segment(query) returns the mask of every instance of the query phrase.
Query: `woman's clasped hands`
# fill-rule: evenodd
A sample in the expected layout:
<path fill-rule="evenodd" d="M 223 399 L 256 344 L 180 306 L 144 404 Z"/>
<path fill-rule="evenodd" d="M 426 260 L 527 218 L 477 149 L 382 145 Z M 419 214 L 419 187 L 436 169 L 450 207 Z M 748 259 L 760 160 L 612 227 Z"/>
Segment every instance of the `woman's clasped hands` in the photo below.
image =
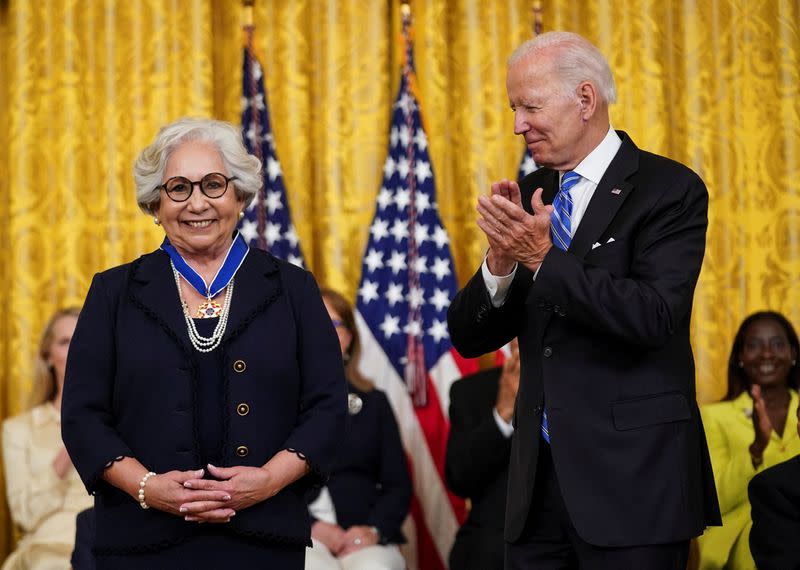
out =
<path fill-rule="evenodd" d="M 223 468 L 208 464 L 208 472 L 215 479 L 204 479 L 205 470 L 179 471 L 172 471 L 150 478 L 146 485 L 146 501 L 148 506 L 183 517 L 186 521 L 202 523 L 227 523 L 239 511 L 264 500 L 275 494 L 270 492 L 270 474 L 265 468 L 242 466 Z"/>

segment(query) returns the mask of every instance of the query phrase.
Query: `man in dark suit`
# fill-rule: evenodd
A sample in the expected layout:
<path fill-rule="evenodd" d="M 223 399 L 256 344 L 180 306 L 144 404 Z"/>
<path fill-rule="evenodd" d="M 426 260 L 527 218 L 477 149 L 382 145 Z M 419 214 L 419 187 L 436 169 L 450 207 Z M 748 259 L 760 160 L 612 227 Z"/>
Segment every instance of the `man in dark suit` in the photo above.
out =
<path fill-rule="evenodd" d="M 750 482 L 748 488 L 753 524 L 749 538 L 751 552 L 759 570 L 800 570 L 800 548 L 797 543 L 800 538 L 800 456 L 796 456 L 756 475 Z M 798 423 L 798 435 L 800 435 L 800 423 Z M 798 408 L 798 419 L 800 419 L 800 408 Z"/>
<path fill-rule="evenodd" d="M 694 363 L 689 340 L 692 297 L 704 255 L 708 194 L 698 175 L 679 163 L 638 149 L 626 133 L 610 128 L 608 107 L 616 98 L 613 76 L 604 57 L 590 42 L 575 34 L 551 31 L 521 45 L 508 61 L 507 90 L 515 118 L 515 133 L 523 135 L 539 169 L 517 184 L 506 180 L 492 185 L 492 196 L 479 198 L 479 225 L 491 245 L 481 269 L 455 298 L 448 314 L 451 335 L 457 350 L 469 357 L 488 352 L 519 336 L 521 377 L 514 419 L 505 534 L 507 568 L 684 568 L 690 538 L 701 534 L 705 526 L 721 523 L 704 431 L 695 399 Z"/>
<path fill-rule="evenodd" d="M 447 485 L 456 495 L 470 499 L 471 505 L 467 519 L 459 530 L 449 557 L 449 565 L 452 570 L 502 570 L 504 553 L 503 535 L 508 468 L 513 430 L 511 421 L 519 380 L 519 355 L 517 341 L 511 341 L 511 353 L 502 366 L 479 372 L 463 378 L 451 385 L 449 415 L 451 424 L 446 453 L 445 478 Z"/>

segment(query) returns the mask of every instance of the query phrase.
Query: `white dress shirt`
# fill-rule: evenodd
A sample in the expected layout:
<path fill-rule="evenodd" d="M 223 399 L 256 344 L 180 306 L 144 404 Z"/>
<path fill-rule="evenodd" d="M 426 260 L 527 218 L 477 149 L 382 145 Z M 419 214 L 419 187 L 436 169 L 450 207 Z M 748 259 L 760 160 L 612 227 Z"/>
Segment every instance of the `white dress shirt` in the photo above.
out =
<path fill-rule="evenodd" d="M 573 236 L 585 213 L 591 199 L 602 177 L 621 146 L 622 142 L 614 129 L 610 126 L 608 132 L 598 146 L 572 170 L 582 177 L 570 190 L 573 203 L 571 219 L 571 231 Z M 500 307 L 504 303 L 507 293 L 517 269 L 517 263 L 509 275 L 503 276 L 495 276 L 489 271 L 488 264 L 485 258 L 481 268 L 483 278 L 493 306 Z M 562 171 L 559 175 L 559 185 L 564 174 Z"/>

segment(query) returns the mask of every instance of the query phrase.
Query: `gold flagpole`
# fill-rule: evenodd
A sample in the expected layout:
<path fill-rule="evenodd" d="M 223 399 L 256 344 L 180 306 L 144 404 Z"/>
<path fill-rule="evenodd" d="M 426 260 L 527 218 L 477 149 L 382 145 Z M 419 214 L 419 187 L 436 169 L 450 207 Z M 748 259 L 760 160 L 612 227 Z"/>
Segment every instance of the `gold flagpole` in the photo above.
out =
<path fill-rule="evenodd" d="M 254 26 L 253 21 L 253 11 L 255 0 L 242 0 L 242 18 L 241 22 L 242 28 L 248 31 L 252 31 Z"/>

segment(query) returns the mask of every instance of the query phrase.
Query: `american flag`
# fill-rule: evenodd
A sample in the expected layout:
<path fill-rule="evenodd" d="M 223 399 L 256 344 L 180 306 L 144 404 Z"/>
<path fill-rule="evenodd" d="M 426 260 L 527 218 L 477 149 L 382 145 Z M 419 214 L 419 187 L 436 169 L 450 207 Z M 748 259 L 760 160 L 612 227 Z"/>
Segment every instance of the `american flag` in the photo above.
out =
<path fill-rule="evenodd" d="M 446 312 L 457 286 L 447 233 L 438 214 L 434 177 L 415 89 L 412 48 L 409 39 L 410 16 L 404 13 L 405 60 L 398 94 L 394 104 L 382 185 L 377 196 L 375 213 L 363 261 L 362 275 L 357 294 L 357 318 L 363 346 L 362 372 L 387 393 L 398 421 L 411 468 L 414 485 L 412 514 L 417 536 L 408 537 L 416 543 L 416 561 L 422 570 L 444 569 L 455 533 L 464 514 L 464 502 L 447 492 L 444 483 L 444 459 L 449 426 L 447 415 L 450 384 L 461 376 L 477 370 L 477 361 L 462 359 L 452 346 L 446 323 Z"/>
<path fill-rule="evenodd" d="M 239 225 L 240 232 L 249 245 L 270 251 L 274 255 L 301 267 L 305 267 L 298 236 L 292 221 L 280 164 L 276 152 L 269 117 L 262 67 L 253 51 L 251 29 L 243 53 L 242 94 L 242 109 L 241 120 L 243 139 L 247 150 L 262 161 L 264 183 L 256 199 L 252 201 Z"/>

